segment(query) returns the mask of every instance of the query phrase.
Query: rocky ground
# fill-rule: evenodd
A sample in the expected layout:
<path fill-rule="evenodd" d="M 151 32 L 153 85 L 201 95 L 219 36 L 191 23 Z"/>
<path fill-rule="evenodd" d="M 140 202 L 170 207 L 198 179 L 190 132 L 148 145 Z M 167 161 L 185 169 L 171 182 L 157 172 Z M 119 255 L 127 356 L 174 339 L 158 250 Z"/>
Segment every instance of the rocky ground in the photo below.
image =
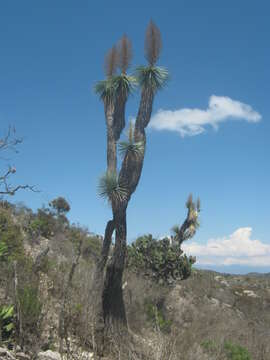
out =
<path fill-rule="evenodd" d="M 136 360 L 150 359 L 161 360 L 270 360 L 270 274 L 231 275 L 194 269 L 188 279 L 168 284 L 153 280 L 150 274 L 127 269 L 124 276 L 123 287 L 130 334 L 133 340 L 129 358 L 122 356 L 120 349 L 118 355 L 109 359 Z M 24 237 L 24 247 L 26 256 L 34 259 L 49 246 L 48 261 L 45 270 L 39 273 L 39 295 L 42 302 L 39 331 L 35 348 L 35 358 L 39 360 L 60 360 L 58 328 L 63 287 L 66 282 L 74 255 L 73 245 L 64 234 L 60 232 L 49 239 L 42 237 L 36 239 Z M 75 359 L 89 360 L 93 358 L 91 346 L 91 293 L 91 281 L 95 259 L 93 255 L 93 240 L 87 238 L 78 267 L 75 272 L 67 310 L 69 328 L 70 356 Z M 29 360 L 33 353 L 29 348 L 23 350 L 17 346 L 10 350 L 2 346 L 0 350 L 0 360 Z M 0 303 L 12 302 L 10 282 L 0 275 Z"/>
<path fill-rule="evenodd" d="M 156 305 L 170 326 L 170 333 L 163 336 L 169 339 L 173 336 L 175 352 L 179 354 L 179 359 L 213 359 L 222 358 L 222 348 L 225 342 L 240 345 L 249 351 L 253 359 L 264 360 L 270 360 L 270 276 L 229 275 L 207 271 L 195 270 L 190 278 L 168 287 L 154 285 L 151 280 L 139 280 L 132 275 L 127 275 L 126 300 L 130 326 L 144 337 L 150 338 L 146 324 L 150 322 L 145 320 L 144 305 L 146 301 Z M 212 344 L 212 349 L 207 348 L 207 344 Z"/>

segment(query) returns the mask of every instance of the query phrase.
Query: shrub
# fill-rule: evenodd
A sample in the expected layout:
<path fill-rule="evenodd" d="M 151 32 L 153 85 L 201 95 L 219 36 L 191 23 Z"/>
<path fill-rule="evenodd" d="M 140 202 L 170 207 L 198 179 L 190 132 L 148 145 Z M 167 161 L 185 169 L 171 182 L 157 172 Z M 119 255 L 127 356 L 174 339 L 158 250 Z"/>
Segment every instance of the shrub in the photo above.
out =
<path fill-rule="evenodd" d="M 3 261 L 4 261 L 4 259 L 7 253 L 7 247 L 5 243 L 4 242 L 0 242 L 0 260 Z"/>
<path fill-rule="evenodd" d="M 155 303 L 155 302 L 150 300 L 146 300 L 144 306 L 147 317 L 147 320 L 151 322 L 152 324 L 156 329 L 166 333 L 170 332 L 170 330 L 172 322 L 171 320 L 167 320 L 165 316 L 163 311 L 162 302 L 159 302 Z"/>
<path fill-rule="evenodd" d="M 63 197 L 59 197 L 55 199 L 50 203 L 50 205 L 57 213 L 57 215 L 63 215 L 70 211 L 70 206 L 66 199 Z"/>
<path fill-rule="evenodd" d="M 44 209 L 38 209 L 37 213 L 35 217 L 31 222 L 29 226 L 29 231 L 31 235 L 36 236 L 42 236 L 48 238 L 52 236 L 54 232 L 54 230 L 56 226 L 56 222 L 53 216 L 48 209 L 42 208 Z"/>
<path fill-rule="evenodd" d="M 225 341 L 224 344 L 217 344 L 215 341 L 211 340 L 206 340 L 201 343 L 201 345 L 205 352 L 219 358 L 220 355 L 222 355 L 222 359 L 225 358 L 228 360 L 251 360 L 251 356 L 246 348 L 243 347 L 239 345 L 234 344 L 229 341 Z"/>
<path fill-rule="evenodd" d="M 232 343 L 227 341 L 224 345 L 224 349 L 225 349 L 228 360 L 251 360 L 251 357 L 247 349 L 238 345 L 236 345 Z"/>
<path fill-rule="evenodd" d="M 34 329 L 39 319 L 41 312 L 42 306 L 38 296 L 38 288 L 35 286 L 30 284 L 19 290 L 19 299 L 23 321 L 23 326 L 28 328 L 29 329 Z"/>
<path fill-rule="evenodd" d="M 14 327 L 13 319 L 14 315 L 14 306 L 12 305 L 2 305 L 4 306 L 0 306 L 0 343 L 3 342 L 8 342 L 11 338 Z"/>
<path fill-rule="evenodd" d="M 214 353 L 218 350 L 218 346 L 215 341 L 211 340 L 206 340 L 201 343 L 202 348 L 208 352 L 209 353 Z"/>
<path fill-rule="evenodd" d="M 19 261 L 17 265 L 18 285 L 16 293 L 16 302 L 19 306 L 19 314 L 20 324 L 18 324 L 17 333 L 20 346 L 24 346 L 31 348 L 37 344 L 41 333 L 42 319 L 42 303 L 39 290 L 40 279 L 39 274 L 35 269 L 32 259 L 25 257 Z"/>
<path fill-rule="evenodd" d="M 136 269 L 139 271 L 143 270 L 147 274 L 158 280 L 161 279 L 168 282 L 179 279 L 186 279 L 191 273 L 191 268 L 195 261 L 194 257 L 187 257 L 177 244 L 171 244 L 169 239 L 165 238 L 161 240 L 156 240 L 151 235 L 139 237 L 132 245 L 128 246 L 128 266 Z"/>
<path fill-rule="evenodd" d="M 23 239 L 20 227 L 15 223 L 9 211 L 2 208 L 0 210 L 0 227 L 1 249 L 1 257 L 9 261 L 18 257 L 23 254 L 23 246 L 22 241 Z"/>
<path fill-rule="evenodd" d="M 102 244 L 99 238 L 95 236 L 86 236 L 84 239 L 82 246 L 82 254 L 83 258 L 87 260 L 92 256 L 93 258 L 97 258 L 99 255 L 101 251 L 101 246 Z"/>

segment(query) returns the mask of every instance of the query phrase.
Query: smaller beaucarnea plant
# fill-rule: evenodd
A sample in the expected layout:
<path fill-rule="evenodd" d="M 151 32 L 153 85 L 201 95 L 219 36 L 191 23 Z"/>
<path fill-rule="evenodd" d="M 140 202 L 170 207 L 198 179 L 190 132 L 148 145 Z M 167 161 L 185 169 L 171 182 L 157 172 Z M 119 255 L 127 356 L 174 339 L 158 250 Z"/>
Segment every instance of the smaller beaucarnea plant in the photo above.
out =
<path fill-rule="evenodd" d="M 128 139 L 125 141 L 123 141 L 119 142 L 119 151 L 120 155 L 124 158 L 126 154 L 133 154 L 136 156 L 142 156 L 144 152 L 144 143 L 145 142 L 141 141 L 136 142 L 134 139 L 134 125 L 131 121 L 130 123 L 128 133 Z"/>
<path fill-rule="evenodd" d="M 115 203 L 125 200 L 127 196 L 127 189 L 125 189 L 125 187 L 119 185 L 118 176 L 116 173 L 110 172 L 105 173 L 100 179 L 99 186 L 99 195 L 110 203 L 114 202 Z"/>
<path fill-rule="evenodd" d="M 187 240 L 193 237 L 195 234 L 200 225 L 199 220 L 199 214 L 201 210 L 200 200 L 199 197 L 195 203 L 193 200 L 192 194 L 190 194 L 186 202 L 186 206 L 188 210 L 187 215 L 185 220 L 181 226 L 175 225 L 172 229 L 174 242 L 181 246 L 182 243 Z"/>

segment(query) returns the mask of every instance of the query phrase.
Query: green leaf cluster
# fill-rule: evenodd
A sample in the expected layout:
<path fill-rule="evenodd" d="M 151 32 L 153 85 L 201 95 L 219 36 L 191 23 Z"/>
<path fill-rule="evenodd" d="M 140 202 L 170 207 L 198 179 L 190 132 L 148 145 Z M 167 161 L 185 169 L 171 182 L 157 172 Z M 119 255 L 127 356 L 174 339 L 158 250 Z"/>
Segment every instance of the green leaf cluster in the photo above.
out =
<path fill-rule="evenodd" d="M 226 343 L 225 341 L 224 347 L 228 360 L 251 360 L 251 357 L 247 349 L 239 345 L 234 344 L 228 341 Z"/>
<path fill-rule="evenodd" d="M 146 274 L 157 280 L 162 280 L 166 282 L 170 282 L 174 280 L 185 279 L 190 276 L 192 266 L 196 260 L 192 257 L 187 257 L 183 252 L 179 246 L 171 244 L 170 240 L 166 238 L 159 240 L 153 238 L 152 235 L 147 235 L 138 238 L 135 242 L 128 246 L 128 266 Z"/>
<path fill-rule="evenodd" d="M 123 141 L 119 142 L 119 144 L 118 148 L 121 156 L 123 157 L 128 153 L 133 154 L 136 156 L 143 156 L 144 152 L 144 149 L 145 145 L 143 141 L 140 141 L 136 142 L 134 138 L 134 126 L 131 121 L 128 133 L 128 137 L 127 141 Z"/>
<path fill-rule="evenodd" d="M 70 206 L 68 202 L 64 197 L 61 196 L 51 201 L 49 205 L 56 211 L 57 215 L 65 214 L 70 211 Z"/>
<path fill-rule="evenodd" d="M 164 87 L 167 83 L 169 79 L 169 74 L 167 69 L 162 67 L 154 66 L 140 66 L 136 68 L 135 76 L 137 80 L 137 81 L 141 88 L 150 89 L 154 92 L 155 92 L 164 88 Z"/>
<path fill-rule="evenodd" d="M 33 284 L 28 284 L 23 287 L 19 289 L 19 299 L 21 310 L 21 314 L 23 321 L 23 325 L 25 329 L 30 332 L 33 331 L 30 329 L 35 329 L 36 325 L 38 322 L 41 314 L 42 306 L 39 298 L 38 291 L 38 287 Z"/>
<path fill-rule="evenodd" d="M 147 318 L 148 321 L 152 323 L 153 327 L 165 333 L 169 333 L 171 328 L 172 322 L 171 320 L 166 319 L 161 307 L 160 309 L 153 301 L 147 300 L 146 300 L 144 304 L 144 308 Z"/>
<path fill-rule="evenodd" d="M 23 254 L 23 242 L 22 244 L 23 239 L 21 230 L 19 226 L 15 222 L 10 211 L 0 208 L 0 237 L 1 241 L 0 246 L 0 257 L 8 262 L 15 259 L 19 257 Z"/>
<path fill-rule="evenodd" d="M 37 213 L 33 220 L 31 222 L 29 226 L 28 231 L 32 236 L 42 236 L 48 238 L 49 238 L 53 235 L 56 225 L 56 221 L 53 215 L 49 210 L 50 209 L 38 209 Z"/>
<path fill-rule="evenodd" d="M 224 344 L 218 344 L 213 340 L 206 340 L 201 343 L 202 348 L 207 352 L 207 353 L 215 356 L 221 352 L 227 360 L 252 360 L 251 356 L 246 348 L 243 347 L 237 344 L 235 344 L 230 341 L 225 341 Z"/>
<path fill-rule="evenodd" d="M 2 340 L 7 341 L 9 340 L 12 334 L 12 332 L 14 328 L 13 318 L 14 316 L 14 306 L 12 305 L 2 305 L 4 306 L 0 307 L 0 331 L 2 335 Z"/>
<path fill-rule="evenodd" d="M 114 102 L 117 96 L 126 97 L 134 90 L 137 83 L 135 76 L 129 76 L 125 74 L 121 74 L 119 75 L 111 76 L 104 80 L 98 81 L 95 85 L 94 89 L 95 93 L 99 95 L 101 100 L 105 103 Z"/>
<path fill-rule="evenodd" d="M 127 197 L 127 189 L 121 185 L 119 184 L 118 177 L 117 173 L 111 172 L 106 172 L 100 179 L 99 185 L 99 189 L 98 190 L 101 197 L 106 199 L 110 202 L 116 201 L 114 202 L 125 200 Z"/>
<path fill-rule="evenodd" d="M 1 242 L 0 243 L 0 260 L 3 261 L 3 259 L 5 256 L 7 252 L 7 247 L 5 243 Z"/>

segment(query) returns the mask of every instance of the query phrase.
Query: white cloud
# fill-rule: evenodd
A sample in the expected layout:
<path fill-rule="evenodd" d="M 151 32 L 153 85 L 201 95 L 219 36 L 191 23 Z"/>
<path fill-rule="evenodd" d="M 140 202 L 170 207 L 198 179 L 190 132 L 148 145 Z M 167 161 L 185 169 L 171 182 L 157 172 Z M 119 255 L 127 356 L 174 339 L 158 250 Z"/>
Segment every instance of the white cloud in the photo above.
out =
<path fill-rule="evenodd" d="M 243 227 L 245 228 L 240 228 L 227 237 L 213 239 L 209 239 L 206 244 L 199 244 L 194 242 L 183 244 L 183 249 L 186 253 L 197 257 L 197 263 L 203 265 L 244 265 L 258 267 L 270 266 L 270 244 L 267 244 L 255 239 L 251 239 L 252 231 L 252 227 Z"/>
<path fill-rule="evenodd" d="M 224 122 L 230 119 L 243 120 L 250 122 L 257 122 L 261 120 L 261 115 L 257 112 L 249 105 L 233 100 L 228 97 L 218 96 L 212 95 L 209 100 L 208 108 L 205 110 L 193 108 L 195 109 L 184 108 L 177 110 L 166 110 L 160 109 L 152 118 L 150 125 L 151 128 L 158 130 L 166 130 L 179 132 L 181 136 L 190 136 L 197 135 L 205 131 L 206 126 L 210 125 L 216 129 L 221 122 Z"/>

